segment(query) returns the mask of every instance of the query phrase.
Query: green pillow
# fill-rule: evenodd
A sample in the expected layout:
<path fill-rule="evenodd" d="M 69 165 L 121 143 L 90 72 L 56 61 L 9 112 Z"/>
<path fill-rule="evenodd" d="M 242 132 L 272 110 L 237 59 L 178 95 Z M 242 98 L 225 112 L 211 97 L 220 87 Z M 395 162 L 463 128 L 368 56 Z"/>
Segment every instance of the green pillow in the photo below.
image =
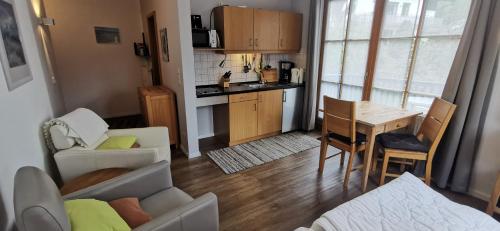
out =
<path fill-rule="evenodd" d="M 72 231 L 97 231 L 95 230 L 104 231 L 130 231 L 131 229 L 127 224 L 110 205 L 106 202 L 93 199 L 79 199 L 75 200 L 69 200 L 64 202 L 64 205 L 69 218 L 72 229 Z"/>
<path fill-rule="evenodd" d="M 133 146 L 137 139 L 137 137 L 135 136 L 111 136 L 105 141 L 97 147 L 98 150 L 113 149 L 129 149 Z"/>

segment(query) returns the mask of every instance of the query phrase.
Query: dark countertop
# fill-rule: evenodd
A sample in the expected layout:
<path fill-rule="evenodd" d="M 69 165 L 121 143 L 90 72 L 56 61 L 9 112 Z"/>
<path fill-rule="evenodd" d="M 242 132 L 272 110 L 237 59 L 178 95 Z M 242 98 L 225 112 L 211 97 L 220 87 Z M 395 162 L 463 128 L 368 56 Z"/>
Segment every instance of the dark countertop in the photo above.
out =
<path fill-rule="evenodd" d="M 267 83 L 261 86 L 256 87 L 252 87 L 248 85 L 258 84 L 258 82 L 245 82 L 241 83 L 237 83 L 231 84 L 229 88 L 223 88 L 218 85 L 212 85 L 196 86 L 196 92 L 197 98 L 201 98 L 215 96 L 236 94 L 243 93 L 263 91 L 269 90 L 282 89 L 296 88 L 305 86 L 303 84 L 291 83 Z"/>

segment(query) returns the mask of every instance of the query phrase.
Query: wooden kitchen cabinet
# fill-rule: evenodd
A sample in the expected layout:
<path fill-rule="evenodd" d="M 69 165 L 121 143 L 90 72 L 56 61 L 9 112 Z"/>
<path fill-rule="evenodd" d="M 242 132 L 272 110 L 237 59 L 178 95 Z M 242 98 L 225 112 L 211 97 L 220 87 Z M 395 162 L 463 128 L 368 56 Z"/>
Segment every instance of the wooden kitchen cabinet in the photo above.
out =
<path fill-rule="evenodd" d="M 225 6 L 215 8 L 214 14 L 215 22 L 215 27 L 220 37 L 225 53 L 257 52 L 274 53 L 292 53 L 297 52 L 301 49 L 302 23 L 302 15 L 297 13 L 259 9 Z"/>
<path fill-rule="evenodd" d="M 258 93 L 258 136 L 277 132 L 281 131 L 282 123 L 282 118 L 283 96 L 283 89 L 278 90 L 264 91 Z"/>
<path fill-rule="evenodd" d="M 220 39 L 225 49 L 229 51 L 237 51 L 254 50 L 254 9 L 250 8 L 232 7 L 217 7 L 214 12 L 215 16 L 215 25 L 219 33 Z"/>
<path fill-rule="evenodd" d="M 145 119 L 148 126 L 152 127 L 157 126 L 161 126 L 168 127 L 170 144 L 178 146 L 179 144 L 178 133 L 177 116 L 175 98 L 175 93 L 169 89 L 163 86 L 150 86 L 148 87 L 140 87 L 138 90 L 142 113 Z"/>
<path fill-rule="evenodd" d="M 279 12 L 279 50 L 288 51 L 299 51 L 301 47 L 302 27 L 302 15 L 297 13 L 289 12 Z"/>
<path fill-rule="evenodd" d="M 257 94 L 255 93 L 246 93 L 248 94 L 230 95 L 229 114 L 229 133 L 230 145 L 241 143 L 253 137 L 257 136 L 258 132 L 257 131 L 258 114 L 257 111 L 258 107 Z M 241 95 L 252 95 L 255 94 L 255 97 L 249 97 L 245 96 L 241 97 Z M 241 98 L 245 100 L 239 101 L 235 100 Z"/>
<path fill-rule="evenodd" d="M 279 30 L 280 25 L 279 20 L 280 13 L 276 11 L 267 10 L 259 9 L 254 9 L 254 50 L 265 51 L 274 51 L 278 50 L 279 42 L 277 38 L 276 39 L 276 34 Z"/>
<path fill-rule="evenodd" d="M 275 90 L 229 95 L 229 145 L 231 146 L 266 137 L 278 134 L 280 133 L 282 124 L 282 103 L 283 89 Z"/>

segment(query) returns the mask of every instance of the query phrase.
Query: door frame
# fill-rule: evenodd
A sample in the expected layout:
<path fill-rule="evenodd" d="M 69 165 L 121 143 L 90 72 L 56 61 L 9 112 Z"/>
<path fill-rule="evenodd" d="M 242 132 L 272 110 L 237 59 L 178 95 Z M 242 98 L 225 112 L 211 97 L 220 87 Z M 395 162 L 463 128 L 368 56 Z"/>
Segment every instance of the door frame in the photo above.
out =
<path fill-rule="evenodd" d="M 160 41 L 159 36 L 159 30 L 157 22 L 156 11 L 153 11 L 146 16 L 146 21 L 148 33 L 147 32 L 149 43 L 150 41 L 150 47 L 152 47 L 151 38 L 151 31 L 149 31 L 150 27 L 149 26 L 149 19 L 152 18 L 154 19 L 154 25 L 155 31 L 153 32 L 155 36 L 156 45 L 155 49 L 158 62 L 158 69 L 160 85 L 163 85 L 163 74 L 161 64 L 161 55 L 159 51 L 161 47 L 158 41 Z M 155 55 L 152 51 L 150 56 Z M 151 78 L 153 77 L 151 72 Z"/>

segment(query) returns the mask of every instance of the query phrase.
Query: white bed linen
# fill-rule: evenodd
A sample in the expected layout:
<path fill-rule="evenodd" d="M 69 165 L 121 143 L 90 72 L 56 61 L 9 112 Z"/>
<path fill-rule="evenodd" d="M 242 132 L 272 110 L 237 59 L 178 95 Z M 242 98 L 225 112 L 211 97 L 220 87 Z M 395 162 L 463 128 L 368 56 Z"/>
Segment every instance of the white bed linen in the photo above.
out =
<path fill-rule="evenodd" d="M 342 231 L 346 230 L 359 231 L 363 230 L 378 231 L 420 230 L 424 231 L 463 231 L 467 230 L 482 231 L 500 231 L 500 223 L 484 213 L 473 208 L 453 202 L 424 184 L 421 180 L 409 173 L 405 174 L 385 185 L 345 203 L 326 213 L 316 220 L 309 230 L 320 231 Z"/>

